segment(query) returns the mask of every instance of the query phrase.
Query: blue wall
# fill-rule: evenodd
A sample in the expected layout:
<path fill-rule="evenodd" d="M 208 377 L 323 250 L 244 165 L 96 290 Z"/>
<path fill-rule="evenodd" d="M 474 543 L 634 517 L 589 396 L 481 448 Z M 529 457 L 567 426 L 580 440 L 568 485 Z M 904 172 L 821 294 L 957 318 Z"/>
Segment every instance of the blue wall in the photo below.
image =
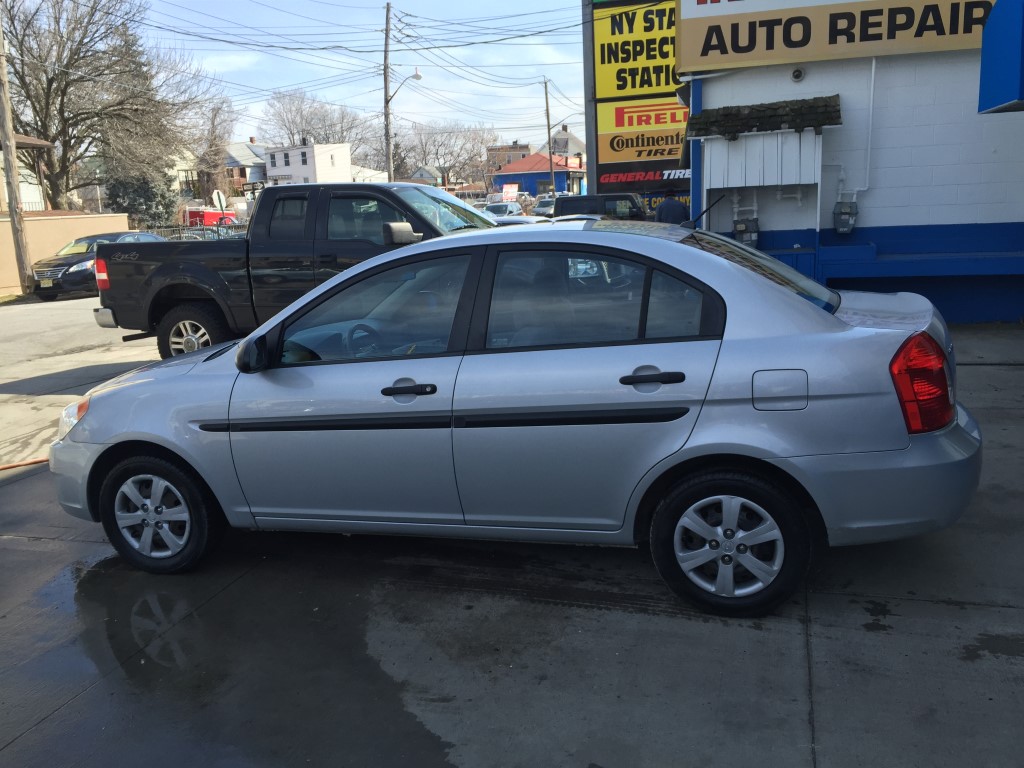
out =
<path fill-rule="evenodd" d="M 833 230 L 822 230 L 820 235 L 813 230 L 761 231 L 758 247 L 830 287 L 888 292 L 909 291 L 928 296 L 950 322 L 1024 321 L 1024 223 L 857 228 L 849 235 L 839 235 Z"/>

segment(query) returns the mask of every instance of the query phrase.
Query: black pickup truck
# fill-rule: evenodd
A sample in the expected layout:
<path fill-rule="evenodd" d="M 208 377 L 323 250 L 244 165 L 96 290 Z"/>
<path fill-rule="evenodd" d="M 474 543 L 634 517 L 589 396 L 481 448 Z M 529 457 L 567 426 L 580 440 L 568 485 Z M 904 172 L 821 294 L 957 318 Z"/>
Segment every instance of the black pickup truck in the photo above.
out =
<path fill-rule="evenodd" d="M 245 335 L 301 295 L 350 266 L 402 245 L 463 230 L 495 226 L 489 219 L 450 194 L 429 186 L 402 183 L 309 184 L 268 187 L 260 193 L 245 238 L 211 241 L 100 245 L 94 264 L 102 306 L 94 311 L 99 326 L 139 331 L 125 339 L 156 335 L 159 352 L 165 358 Z"/>

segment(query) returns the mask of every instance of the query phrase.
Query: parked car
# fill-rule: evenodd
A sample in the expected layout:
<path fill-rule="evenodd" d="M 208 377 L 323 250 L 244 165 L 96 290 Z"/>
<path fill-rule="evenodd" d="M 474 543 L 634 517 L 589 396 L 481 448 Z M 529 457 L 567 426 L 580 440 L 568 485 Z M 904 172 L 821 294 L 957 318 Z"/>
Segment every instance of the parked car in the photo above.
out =
<path fill-rule="evenodd" d="M 555 201 L 554 197 L 539 199 L 534 206 L 533 211 L 533 215 L 549 217 L 553 215 Z"/>
<path fill-rule="evenodd" d="M 731 615 L 762 615 L 795 594 L 816 549 L 877 542 L 924 533 L 953 523 L 967 506 L 980 478 L 981 438 L 975 419 L 956 400 L 955 362 L 949 331 L 933 304 L 919 295 L 834 292 L 756 250 L 720 236 L 664 224 L 589 219 L 552 225 L 510 227 L 431 240 L 364 262 L 313 290 L 240 341 L 150 365 L 98 387 L 64 410 L 49 460 L 60 504 L 72 515 L 102 523 L 108 538 L 127 563 L 158 574 L 196 567 L 224 523 L 248 529 L 328 531 L 649 546 L 655 565 L 670 589 L 706 610 Z"/>
<path fill-rule="evenodd" d="M 499 203 L 492 203 L 487 205 L 485 210 L 497 216 L 505 216 L 524 215 L 523 207 L 517 202 L 501 202 Z"/>
<path fill-rule="evenodd" d="M 650 220 L 654 214 L 648 214 L 645 203 L 638 193 L 608 193 L 595 195 L 560 196 L 555 199 L 552 214 L 556 217 L 568 215 L 587 214 L 603 215 L 612 218 L 641 221 Z"/>
<path fill-rule="evenodd" d="M 541 223 L 551 223 L 551 219 L 546 217 L 531 215 L 512 215 L 510 216 L 494 216 L 492 220 L 499 226 Z"/>
<path fill-rule="evenodd" d="M 33 293 L 42 301 L 52 301 L 63 295 L 84 294 L 97 295 L 97 284 L 94 266 L 97 245 L 103 243 L 139 243 L 164 241 L 163 237 L 145 232 L 128 231 L 92 235 L 78 238 L 65 245 L 52 257 L 33 263 Z"/>

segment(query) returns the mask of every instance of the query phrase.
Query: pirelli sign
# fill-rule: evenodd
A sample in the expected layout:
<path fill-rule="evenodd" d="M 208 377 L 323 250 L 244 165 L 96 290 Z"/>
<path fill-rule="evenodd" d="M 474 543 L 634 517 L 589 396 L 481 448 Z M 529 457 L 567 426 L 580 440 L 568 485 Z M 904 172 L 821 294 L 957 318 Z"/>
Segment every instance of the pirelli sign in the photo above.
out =
<path fill-rule="evenodd" d="M 996 0 L 680 0 L 677 30 L 677 72 L 691 72 L 779 64 L 914 53 L 937 52 L 981 48 L 982 30 Z"/>
<path fill-rule="evenodd" d="M 678 163 L 684 153 L 686 125 L 688 118 L 688 109 L 680 105 L 673 96 L 624 102 L 597 103 L 598 153 L 602 163 L 628 163 L 673 160 Z"/>

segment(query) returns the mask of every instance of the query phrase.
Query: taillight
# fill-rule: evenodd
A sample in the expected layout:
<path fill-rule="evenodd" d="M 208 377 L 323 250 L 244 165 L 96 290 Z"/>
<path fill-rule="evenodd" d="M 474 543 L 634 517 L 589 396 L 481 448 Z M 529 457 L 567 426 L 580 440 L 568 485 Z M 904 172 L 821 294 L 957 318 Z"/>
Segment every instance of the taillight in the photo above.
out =
<path fill-rule="evenodd" d="M 947 426 L 954 418 L 955 408 L 951 374 L 946 356 L 937 342 L 926 333 L 919 332 L 907 339 L 891 361 L 889 368 L 900 401 L 908 432 L 912 434 L 933 431 Z"/>
<path fill-rule="evenodd" d="M 97 258 L 95 260 L 94 269 L 96 277 L 98 291 L 109 290 L 110 284 L 107 270 L 106 260 Z"/>

